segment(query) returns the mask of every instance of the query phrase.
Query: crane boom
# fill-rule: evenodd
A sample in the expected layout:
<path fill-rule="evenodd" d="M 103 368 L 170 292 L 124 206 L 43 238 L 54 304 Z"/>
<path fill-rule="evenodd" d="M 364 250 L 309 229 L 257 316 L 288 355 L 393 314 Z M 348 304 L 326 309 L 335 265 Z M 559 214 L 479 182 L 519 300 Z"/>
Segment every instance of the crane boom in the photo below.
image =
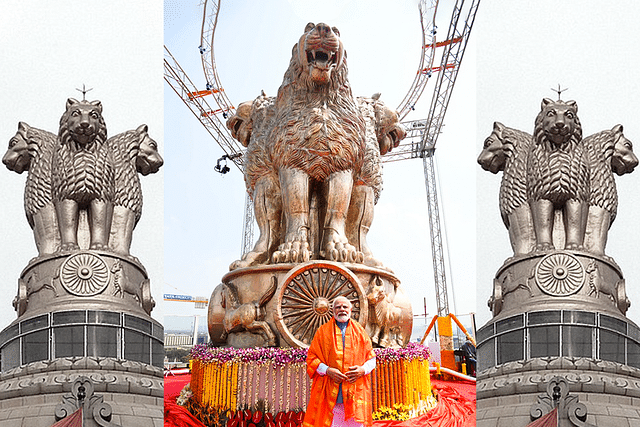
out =
<path fill-rule="evenodd" d="M 164 60 L 164 79 L 203 125 L 218 144 L 229 157 L 234 159 L 234 163 L 242 171 L 243 156 L 237 154 L 242 154 L 244 151 L 242 146 L 232 138 L 226 126 L 218 116 L 219 110 L 213 109 L 207 101 L 206 96 L 198 96 L 200 91 L 191 80 L 182 68 L 166 46 L 164 46 L 165 51 Z"/>

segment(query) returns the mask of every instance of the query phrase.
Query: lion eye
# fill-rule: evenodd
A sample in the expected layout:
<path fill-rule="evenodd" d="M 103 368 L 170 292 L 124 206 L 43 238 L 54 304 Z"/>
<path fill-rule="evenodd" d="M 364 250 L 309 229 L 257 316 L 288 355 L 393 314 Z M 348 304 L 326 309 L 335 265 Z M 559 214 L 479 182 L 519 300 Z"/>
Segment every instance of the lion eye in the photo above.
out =
<path fill-rule="evenodd" d="M 14 138 L 12 138 L 9 142 L 9 148 L 10 148 L 14 147 L 17 143 L 17 140 Z"/>
<path fill-rule="evenodd" d="M 490 139 L 486 139 L 488 140 L 485 140 L 484 144 L 484 148 L 488 148 L 491 144 L 492 146 L 493 141 Z"/>
<path fill-rule="evenodd" d="M 70 114 L 75 117 L 76 116 L 80 115 L 80 111 L 79 110 L 75 110 Z"/>
<path fill-rule="evenodd" d="M 154 150 L 157 150 L 157 145 L 156 143 L 152 143 L 148 145 Z"/>
<path fill-rule="evenodd" d="M 567 112 L 566 115 L 566 117 L 570 118 L 568 119 L 572 119 L 574 118 L 574 114 L 570 112 Z"/>
<path fill-rule="evenodd" d="M 553 110 L 549 110 L 546 114 L 547 117 L 550 117 L 555 115 L 555 111 Z"/>
<path fill-rule="evenodd" d="M 98 117 L 98 114 L 94 111 L 91 112 L 91 117 L 95 119 L 99 118 Z"/>

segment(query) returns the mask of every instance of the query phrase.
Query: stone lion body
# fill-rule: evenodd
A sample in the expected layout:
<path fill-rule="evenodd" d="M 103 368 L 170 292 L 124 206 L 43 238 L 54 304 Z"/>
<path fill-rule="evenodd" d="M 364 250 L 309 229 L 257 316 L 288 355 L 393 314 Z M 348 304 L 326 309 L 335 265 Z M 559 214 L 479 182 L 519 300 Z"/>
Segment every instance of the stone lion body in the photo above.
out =
<path fill-rule="evenodd" d="M 107 131 L 102 114 L 102 107 L 99 101 L 90 102 L 68 99 L 66 110 L 60 121 L 59 143 L 54 153 L 52 164 L 52 197 L 56 210 L 61 237 L 61 250 L 78 249 L 78 220 L 79 210 L 86 210 L 89 218 L 90 249 L 103 249 L 107 248 L 115 189 L 115 180 L 112 154 L 106 142 Z"/>
<path fill-rule="evenodd" d="M 584 139 L 583 144 L 588 154 L 590 173 L 590 185 L 589 212 L 585 242 L 586 249 L 603 256 L 605 249 L 608 231 L 617 214 L 618 198 L 613 172 L 619 175 L 632 172 L 638 162 L 637 157 L 633 154 L 631 142 L 624 137 L 622 125 L 616 125 L 612 129 L 599 132 Z"/>
<path fill-rule="evenodd" d="M 273 145 L 272 155 L 276 169 L 285 168 L 296 168 L 304 171 L 312 178 L 318 181 L 324 181 L 333 172 L 354 169 L 361 160 L 363 155 L 365 126 L 351 91 L 347 76 L 348 70 L 342 44 L 337 36 L 321 38 L 321 34 L 335 34 L 334 30 L 324 33 L 320 29 L 329 28 L 319 24 L 307 30 L 293 49 L 292 57 L 276 100 L 276 118 L 270 136 Z M 309 71 L 307 53 L 310 49 L 331 50 L 336 56 L 335 68 L 330 74 L 329 80 L 320 84 L 312 78 L 313 70 Z"/>
<path fill-rule="evenodd" d="M 363 257 L 348 240 L 346 229 L 346 218 L 356 169 L 362 161 L 364 146 L 365 124 L 352 94 L 347 75 L 346 55 L 337 29 L 322 23 L 309 25 L 292 51 L 292 58 L 276 97 L 274 125 L 269 135 L 274 166 L 277 171 L 282 195 L 285 231 L 283 241 L 273 256 L 274 262 L 303 262 L 309 260 L 317 249 L 320 257 L 336 261 L 362 261 Z M 317 239 L 313 234 L 317 229 Z"/>
<path fill-rule="evenodd" d="M 483 150 L 478 158 L 478 162 L 484 169 L 494 173 L 503 171 L 499 195 L 499 204 L 501 216 L 505 225 L 509 231 L 510 241 L 515 255 L 522 255 L 531 252 L 535 243 L 535 237 L 531 221 L 531 211 L 527 199 L 527 177 L 526 173 L 527 159 L 533 143 L 533 137 L 528 133 L 507 127 L 496 121 L 491 135 L 485 140 Z"/>
<path fill-rule="evenodd" d="M 573 101 L 566 102 L 543 99 L 541 111 L 536 118 L 534 134 L 534 144 L 528 157 L 527 166 L 527 196 L 531 209 L 536 241 L 536 250 L 549 250 L 554 248 L 552 235 L 554 223 L 555 210 L 562 210 L 565 229 L 565 249 L 579 249 L 583 247 L 589 200 L 589 167 L 586 152 L 582 144 L 582 129 L 577 116 L 577 104 Z"/>
<path fill-rule="evenodd" d="M 115 182 L 115 190 L 113 202 L 114 206 L 109 242 L 109 248 L 115 252 L 128 255 L 131 243 L 133 230 L 141 217 L 143 204 L 141 184 L 138 173 L 145 175 L 157 172 L 164 162 L 157 151 L 157 143 L 148 136 L 148 129 L 146 125 L 142 125 L 136 129 L 124 132 L 110 138 L 106 141 L 106 145 L 113 154 Z"/>
<path fill-rule="evenodd" d="M 255 218 L 258 225 L 260 235 L 258 240 L 250 252 L 244 254 L 242 259 L 232 262 L 230 270 L 266 262 L 280 243 L 281 231 L 282 202 L 277 170 L 274 168 L 269 137 L 275 114 L 275 98 L 266 96 L 264 92 L 254 100 L 240 104 L 235 114 L 227 120 L 227 126 L 231 131 L 232 135 L 246 147 L 244 178 L 247 191 L 253 202 Z"/>
<path fill-rule="evenodd" d="M 31 127 L 25 123 L 20 122 L 15 136 L 10 140 L 9 147 L 3 158 L 3 162 L 9 169 L 19 173 L 28 170 L 24 195 L 24 204 L 27 220 L 34 233 L 34 238 L 40 255 L 52 254 L 57 250 L 60 240 L 51 191 L 51 160 L 57 141 L 57 136 L 50 132 Z"/>

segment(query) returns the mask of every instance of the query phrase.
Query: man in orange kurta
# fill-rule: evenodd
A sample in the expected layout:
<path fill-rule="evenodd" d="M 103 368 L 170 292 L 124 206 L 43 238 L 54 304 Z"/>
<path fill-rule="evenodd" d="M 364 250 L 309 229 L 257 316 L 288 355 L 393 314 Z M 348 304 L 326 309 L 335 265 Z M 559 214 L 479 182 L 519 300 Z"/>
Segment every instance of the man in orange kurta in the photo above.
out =
<path fill-rule="evenodd" d="M 308 351 L 307 362 L 307 371 L 313 382 L 304 420 L 303 427 L 358 426 L 372 426 L 371 378 L 369 374 L 375 367 L 375 356 L 369 336 L 358 322 L 350 319 L 351 311 L 351 303 L 344 297 L 337 297 L 333 304 L 334 318 L 318 328 Z"/>

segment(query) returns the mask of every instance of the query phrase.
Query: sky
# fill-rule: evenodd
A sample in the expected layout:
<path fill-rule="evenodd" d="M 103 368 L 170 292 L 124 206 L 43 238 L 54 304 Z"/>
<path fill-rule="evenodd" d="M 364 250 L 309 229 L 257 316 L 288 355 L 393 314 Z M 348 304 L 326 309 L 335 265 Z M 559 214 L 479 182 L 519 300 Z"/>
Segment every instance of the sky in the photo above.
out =
<path fill-rule="evenodd" d="M 3 1 L 0 20 L 0 138 L 6 145 L 17 130 L 19 120 L 35 127 L 57 133 L 59 120 L 68 98 L 82 99 L 82 94 L 76 90 L 84 84 L 91 89 L 86 99 L 102 101 L 104 116 L 109 136 L 147 124 L 150 136 L 158 143 L 161 156 L 164 149 L 163 124 L 162 35 L 162 8 L 160 2 L 149 0 L 131 2 L 124 0 L 105 2 L 70 1 L 60 2 L 28 2 L 10 0 Z M 2 166 L 0 172 L 0 233 L 2 243 L 0 247 L 0 330 L 18 317 L 11 303 L 17 291 L 18 278 L 30 259 L 37 255 L 33 234 L 26 220 L 23 205 L 23 196 L 26 173 L 18 175 Z M 153 295 L 157 305 L 151 316 L 162 322 L 163 243 L 163 168 L 158 173 L 141 178 L 144 201 L 142 217 L 134 233 L 131 253 L 139 258 L 149 274 Z"/>
<path fill-rule="evenodd" d="M 234 104 L 253 99 L 263 90 L 269 95 L 275 96 L 289 62 L 292 48 L 309 22 L 324 22 L 339 29 L 348 56 L 349 78 L 355 96 L 370 96 L 379 91 L 388 107 L 396 108 L 407 93 L 417 72 L 421 50 L 421 33 L 417 1 L 279 1 L 266 2 L 246 1 L 222 2 L 214 44 L 217 69 L 224 90 Z M 245 191 L 242 174 L 233 165 L 230 173 L 221 175 L 212 170 L 224 152 L 169 86 L 165 84 L 165 292 L 208 297 L 234 260 L 240 258 Z M 475 167 L 475 41 L 472 33 L 437 145 L 436 162 L 439 174 L 441 222 L 446 231 L 445 252 L 449 264 L 447 272 L 451 311 L 460 314 L 475 312 Z M 411 159 L 384 165 L 384 190 L 377 205 L 368 241 L 374 255 L 395 272 L 412 302 L 414 313 L 424 313 L 424 298 L 430 317 L 436 313 L 424 172 L 421 159 Z M 166 0 L 165 5 L 165 44 L 194 83 L 203 89 L 206 83 L 199 55 L 202 9 L 196 1 Z M 438 22 L 438 40 L 445 39 L 453 5 L 452 1 L 441 1 Z M 434 83 L 430 82 L 414 112 L 406 120 L 426 119 Z M 166 313 L 173 315 L 205 314 L 204 310 L 194 311 L 192 303 L 165 302 Z"/>
<path fill-rule="evenodd" d="M 560 84 L 563 89 L 562 100 L 576 100 L 584 137 L 621 123 L 624 127 L 624 135 L 636 144 L 640 137 L 640 106 L 638 73 L 640 57 L 636 42 L 640 39 L 638 27 L 640 10 L 634 1 L 567 1 L 539 0 L 534 2 L 485 1 L 480 6 L 474 30 L 478 50 L 476 67 L 477 103 L 477 127 L 475 141 L 476 156 L 480 153 L 484 139 L 490 134 L 494 121 L 531 133 L 543 98 L 557 99 L 557 94 L 551 90 Z M 477 273 L 478 327 L 491 318 L 486 304 L 492 292 L 492 279 L 504 260 L 512 254 L 506 230 L 501 221 L 498 206 L 498 197 L 501 175 L 494 175 L 477 167 Z M 640 209 L 640 172 L 616 178 L 619 200 L 618 215 L 610 230 L 606 253 L 616 261 L 623 271 L 631 304 L 627 316 L 636 323 L 640 321 L 640 264 L 637 260 L 640 249 L 640 225 L 637 214 Z"/>

